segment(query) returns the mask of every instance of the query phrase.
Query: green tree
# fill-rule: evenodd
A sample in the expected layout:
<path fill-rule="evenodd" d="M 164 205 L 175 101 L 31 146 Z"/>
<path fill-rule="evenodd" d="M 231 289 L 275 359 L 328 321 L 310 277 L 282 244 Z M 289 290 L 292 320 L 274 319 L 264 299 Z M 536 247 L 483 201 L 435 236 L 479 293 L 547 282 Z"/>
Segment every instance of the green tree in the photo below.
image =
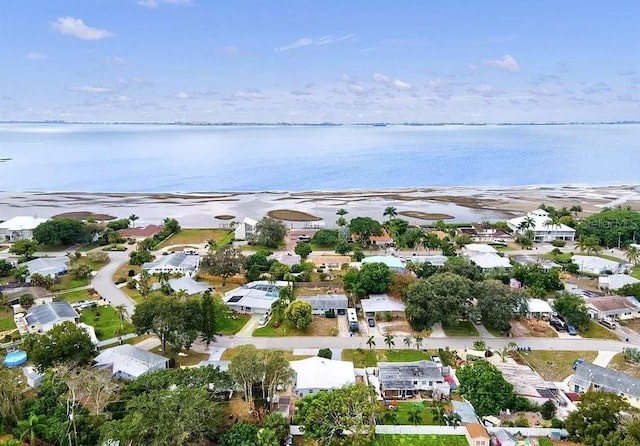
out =
<path fill-rule="evenodd" d="M 275 432 L 268 428 L 264 428 L 259 429 L 257 433 L 256 440 L 256 446 L 280 446 L 280 442 L 277 437 Z"/>
<path fill-rule="evenodd" d="M 210 291 L 207 290 L 203 295 L 200 303 L 202 315 L 201 320 L 201 328 L 200 330 L 202 339 L 206 342 L 207 349 L 211 342 L 215 342 L 216 312 L 214 301 Z"/>
<path fill-rule="evenodd" d="M 272 304 L 271 309 L 271 316 L 273 320 L 273 324 L 276 328 L 281 324 L 285 317 L 287 308 L 291 302 L 291 296 L 289 293 L 285 293 L 281 292 L 286 288 L 281 288 L 278 299 Z"/>
<path fill-rule="evenodd" d="M 417 349 L 420 350 L 422 347 L 424 339 L 421 335 L 415 335 L 414 339 L 414 343 Z"/>
<path fill-rule="evenodd" d="M 222 286 L 226 286 L 226 279 L 240 273 L 245 265 L 246 259 L 239 250 L 236 249 L 229 246 L 226 246 L 219 249 L 213 254 L 204 256 L 200 264 L 201 270 L 209 274 L 220 276 L 222 279 Z"/>
<path fill-rule="evenodd" d="M 151 285 L 150 281 L 151 277 L 147 269 L 143 269 L 140 273 L 138 282 L 137 283 L 137 288 L 143 298 L 147 298 L 151 290 Z"/>
<path fill-rule="evenodd" d="M 341 255 L 345 255 L 351 252 L 352 248 L 346 240 L 340 239 L 336 241 L 335 248 L 336 249 L 334 249 L 336 253 Z"/>
<path fill-rule="evenodd" d="M 335 245 L 339 239 L 338 231 L 330 229 L 320 229 L 315 233 L 311 239 L 311 243 L 321 246 L 330 247 Z"/>
<path fill-rule="evenodd" d="M 476 350 L 483 351 L 487 350 L 487 346 L 485 341 L 480 339 L 473 342 L 473 349 Z"/>
<path fill-rule="evenodd" d="M 348 212 L 347 210 L 343 208 L 339 208 L 336 212 L 337 215 L 339 216 L 343 216 L 348 214 Z"/>
<path fill-rule="evenodd" d="M 379 222 L 368 217 L 356 217 L 350 221 L 350 225 L 349 226 L 352 233 L 358 236 L 360 240 L 364 245 L 368 245 L 371 236 L 377 236 L 382 235 L 382 227 Z"/>
<path fill-rule="evenodd" d="M 543 419 L 548 420 L 552 419 L 555 415 L 557 411 L 557 407 L 556 406 L 553 402 L 552 400 L 548 400 L 540 406 L 540 412 L 543 418 Z"/>
<path fill-rule="evenodd" d="M 93 235 L 90 227 L 80 220 L 59 218 L 46 221 L 37 226 L 33 231 L 33 237 L 39 244 L 46 245 L 69 245 L 77 243 L 86 243 L 91 241 Z"/>
<path fill-rule="evenodd" d="M 439 267 L 434 266 L 429 262 L 425 262 L 423 263 L 419 263 L 417 267 L 414 272 L 418 278 L 422 279 L 426 279 L 439 272 Z"/>
<path fill-rule="evenodd" d="M 236 347 L 236 354 L 232 359 L 229 365 L 229 374 L 237 384 L 243 387 L 245 398 L 249 405 L 250 410 L 254 409 L 253 387 L 262 380 L 265 374 L 264 353 L 257 350 L 253 344 Z"/>
<path fill-rule="evenodd" d="M 396 425 L 398 422 L 398 415 L 396 410 L 386 410 L 383 416 L 383 420 L 384 424 L 392 425 Z"/>
<path fill-rule="evenodd" d="M 270 412 L 266 417 L 263 425 L 264 428 L 272 430 L 275 434 L 279 442 L 282 443 L 289 434 L 289 422 L 281 413 L 277 412 Z"/>
<path fill-rule="evenodd" d="M 596 391 L 589 391 L 582 395 L 578 410 L 570 413 L 566 421 L 565 426 L 572 440 L 591 446 L 600 445 L 602 441 L 610 432 L 615 432 L 620 425 L 621 419 L 621 412 L 629 410 L 630 406 L 622 397 L 612 393 Z"/>
<path fill-rule="evenodd" d="M 636 246 L 629 245 L 625 250 L 625 254 L 627 258 L 627 259 L 632 265 L 636 266 L 640 264 L 640 249 Z"/>
<path fill-rule="evenodd" d="M 328 348 L 323 348 L 318 351 L 318 357 L 321 357 L 327 359 L 332 359 L 332 350 Z"/>
<path fill-rule="evenodd" d="M 278 389 L 286 388 L 293 382 L 294 373 L 289 364 L 283 351 L 279 350 L 268 349 L 262 354 L 264 367 L 264 374 L 262 378 L 262 390 L 263 398 L 270 403 L 274 401 Z"/>
<path fill-rule="evenodd" d="M 30 360 L 42 371 L 61 361 L 68 361 L 83 364 L 89 363 L 92 359 L 95 353 L 95 348 L 89 336 L 82 328 L 78 327 L 73 323 L 67 321 L 55 326 L 45 334 L 32 334 L 27 336 L 23 345 L 28 352 Z"/>
<path fill-rule="evenodd" d="M 607 247 L 627 246 L 628 244 L 633 242 L 640 226 L 640 212 L 624 208 L 606 208 L 602 211 L 581 220 L 576 228 L 576 234 L 579 240 L 581 236 L 588 236 L 595 237 L 599 243 Z"/>
<path fill-rule="evenodd" d="M 327 446 L 335 443 L 349 431 L 350 444 L 357 446 L 371 445 L 374 437 L 374 420 L 377 409 L 375 397 L 375 393 L 372 388 L 363 383 L 357 383 L 334 390 L 308 395 L 296 402 L 296 421 L 307 439 L 316 440 L 319 445 Z"/>
<path fill-rule="evenodd" d="M 564 292 L 554 300 L 554 309 L 561 315 L 565 317 L 568 323 L 578 328 L 584 329 L 588 328 L 590 320 L 585 302 L 580 296 Z"/>
<path fill-rule="evenodd" d="M 428 250 L 436 249 L 440 247 L 440 240 L 438 236 L 434 233 L 433 232 L 429 232 L 424 235 L 422 241 L 422 245 Z"/>
<path fill-rule="evenodd" d="M 35 273 L 29 276 L 29 280 L 32 285 L 42 287 L 48 290 L 50 290 L 55 283 L 55 279 L 48 275 L 44 276 L 38 273 Z"/>
<path fill-rule="evenodd" d="M 2 422 L 6 423 L 10 425 L 14 425 L 22 414 L 22 406 L 26 396 L 22 387 L 17 381 L 14 374 L 9 369 L 2 367 L 0 370 L 0 427 Z"/>
<path fill-rule="evenodd" d="M 474 281 L 482 280 L 484 278 L 484 274 L 481 268 L 463 257 L 450 257 L 440 271 L 443 272 L 449 272 Z"/>
<path fill-rule="evenodd" d="M 633 296 L 637 298 L 638 299 L 640 299 L 640 283 L 636 283 L 634 284 L 630 284 L 623 287 L 616 291 L 618 295 L 627 296 Z"/>
<path fill-rule="evenodd" d="M 265 217 L 257 223 L 254 232 L 249 239 L 249 242 L 253 244 L 262 245 L 271 248 L 277 248 L 283 240 L 286 234 L 286 227 L 282 221 L 269 217 Z"/>
<path fill-rule="evenodd" d="M 25 240 L 19 240 L 13 243 L 9 249 L 10 253 L 20 256 L 19 262 L 26 262 L 33 259 L 33 254 L 37 251 L 38 244 L 36 241 L 23 239 Z"/>
<path fill-rule="evenodd" d="M 14 276 L 18 281 L 20 283 L 24 283 L 29 275 L 29 270 L 27 266 L 25 265 L 21 265 L 16 268 L 14 272 Z"/>
<path fill-rule="evenodd" d="M 301 242 L 296 245 L 294 249 L 294 252 L 299 255 L 302 259 L 306 259 L 312 251 L 311 245 L 309 243 Z"/>
<path fill-rule="evenodd" d="M 90 275 L 93 270 L 91 266 L 85 263 L 79 263 L 69 268 L 69 273 L 74 277 L 80 279 L 86 279 Z"/>
<path fill-rule="evenodd" d="M 312 314 L 312 308 L 309 302 L 299 300 L 295 300 L 290 303 L 285 312 L 285 316 L 291 325 L 300 330 L 305 330 L 310 326 L 313 321 Z"/>
<path fill-rule="evenodd" d="M 454 429 L 461 425 L 462 420 L 461 417 L 458 413 L 452 412 L 448 413 L 445 413 L 443 417 L 444 417 L 445 422 L 448 426 L 452 426 Z"/>
<path fill-rule="evenodd" d="M 220 438 L 220 446 L 252 446 L 256 445 L 258 432 L 258 428 L 256 425 L 243 421 L 235 424 L 225 433 Z"/>
<path fill-rule="evenodd" d="M 512 289 L 508 286 L 497 280 L 485 280 L 474 285 L 474 292 L 477 302 L 477 308 L 482 318 L 483 323 L 489 326 L 505 332 L 510 329 L 510 321 L 519 314 L 523 314 L 527 310 L 526 303 L 526 298 L 522 293 Z"/>
<path fill-rule="evenodd" d="M 135 222 L 140 219 L 139 218 L 137 215 L 133 214 L 131 214 L 128 218 L 129 221 L 132 227 L 135 227 Z"/>
<path fill-rule="evenodd" d="M 373 336 L 369 336 L 368 341 L 367 339 L 366 343 L 369 347 L 371 349 L 376 346 L 375 337 Z"/>
<path fill-rule="evenodd" d="M 389 206 L 390 207 L 386 207 L 383 213 L 383 216 L 388 216 L 390 220 L 398 216 L 397 210 L 395 207 Z"/>
<path fill-rule="evenodd" d="M 392 349 L 395 345 L 394 337 L 393 334 L 389 333 L 385 333 L 384 336 L 384 342 L 386 346 L 387 344 L 387 348 Z"/>
<path fill-rule="evenodd" d="M 407 416 L 408 422 L 414 425 L 422 424 L 423 419 L 422 418 L 422 409 L 416 405 L 413 405 L 409 410 L 407 414 Z"/>
<path fill-rule="evenodd" d="M 14 266 L 9 262 L 3 259 L 0 259 L 0 277 L 6 277 L 10 275 L 10 273 L 14 270 Z"/>
<path fill-rule="evenodd" d="M 18 434 L 18 438 L 22 440 L 26 440 L 28 439 L 30 446 L 36 446 L 38 435 L 42 433 L 46 427 L 45 421 L 45 417 L 31 413 L 28 418 L 19 422 L 16 428 Z"/>
<path fill-rule="evenodd" d="M 19 299 L 19 303 L 22 308 L 27 309 L 31 307 L 34 303 L 34 297 L 30 294 L 26 293 L 21 295 Z"/>
<path fill-rule="evenodd" d="M 405 336 L 403 340 L 404 345 L 408 348 L 411 348 L 411 346 L 413 342 L 413 338 L 410 336 Z"/>
<path fill-rule="evenodd" d="M 362 246 L 355 244 L 352 248 L 352 253 L 351 257 L 354 262 L 360 262 L 365 257 Z"/>
<path fill-rule="evenodd" d="M 591 255 L 596 254 L 601 251 L 600 242 L 596 236 L 591 236 L 583 235 L 578 238 L 576 242 L 576 246 L 581 252 L 585 252 L 587 255 Z"/>
<path fill-rule="evenodd" d="M 364 263 L 359 272 L 358 277 L 359 287 L 363 289 L 370 294 L 381 294 L 386 292 L 392 278 L 392 273 L 388 266 L 383 263 Z"/>
<path fill-rule="evenodd" d="M 139 251 L 134 251 L 130 253 L 130 257 L 129 264 L 138 266 L 143 264 L 149 262 L 153 261 L 154 257 L 149 251 L 145 250 Z"/>

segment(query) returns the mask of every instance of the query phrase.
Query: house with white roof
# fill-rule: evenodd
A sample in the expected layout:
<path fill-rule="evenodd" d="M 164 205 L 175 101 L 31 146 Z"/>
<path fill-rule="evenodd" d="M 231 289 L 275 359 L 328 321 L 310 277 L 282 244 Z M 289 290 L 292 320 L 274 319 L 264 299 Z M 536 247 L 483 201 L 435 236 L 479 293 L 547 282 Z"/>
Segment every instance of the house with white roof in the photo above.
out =
<path fill-rule="evenodd" d="M 581 273 L 597 275 L 603 274 L 607 272 L 612 273 L 616 273 L 620 266 L 620 262 L 611 260 L 596 256 L 575 255 L 571 257 L 573 263 L 577 264 Z"/>
<path fill-rule="evenodd" d="M 401 301 L 390 298 L 387 294 L 379 294 L 377 295 L 370 295 L 368 299 L 361 299 L 360 302 L 363 311 L 367 317 L 374 317 L 376 313 L 392 313 L 396 312 L 403 313 L 405 310 L 405 305 Z"/>
<path fill-rule="evenodd" d="M 400 258 L 392 256 L 369 256 L 371 257 L 366 257 L 362 260 L 362 264 L 373 263 L 382 263 L 389 267 L 390 270 L 402 273 L 405 272 L 405 266 Z"/>
<path fill-rule="evenodd" d="M 486 273 L 490 273 L 511 268 L 511 264 L 508 258 L 500 256 L 495 248 L 487 244 L 467 244 L 462 249 L 462 254 L 465 258 L 478 266 Z"/>
<path fill-rule="evenodd" d="M 28 270 L 29 274 L 26 281 L 30 283 L 30 277 L 34 274 L 38 274 L 45 277 L 55 278 L 68 272 L 68 267 L 70 261 L 68 257 L 64 256 L 62 257 L 53 257 L 49 258 L 47 257 L 37 258 L 21 264 L 18 266 L 26 266 Z"/>
<path fill-rule="evenodd" d="M 576 230 L 564 224 L 554 224 L 549 216 L 548 212 L 541 209 L 537 209 L 527 214 L 526 216 L 514 218 L 507 221 L 509 228 L 516 232 L 523 233 L 530 230 L 534 232 L 534 242 L 548 242 L 556 240 L 574 241 Z"/>
<path fill-rule="evenodd" d="M 212 286 L 205 282 L 199 282 L 190 277 L 183 277 L 175 279 L 170 279 L 168 282 L 169 287 L 175 292 L 180 290 L 184 290 L 189 296 L 202 293 L 213 290 Z"/>
<path fill-rule="evenodd" d="M 616 274 L 608 276 L 603 276 L 599 277 L 599 288 L 605 290 L 615 291 L 627 285 L 633 285 L 640 282 L 639 280 L 629 275 L 623 274 Z"/>
<path fill-rule="evenodd" d="M 462 253 L 464 256 L 482 254 L 486 253 L 497 254 L 498 251 L 492 246 L 487 244 L 477 243 L 471 243 L 473 244 L 468 244 L 462 247 Z"/>
<path fill-rule="evenodd" d="M 196 275 L 199 265 L 199 256 L 195 255 L 189 255 L 182 252 L 177 252 L 165 256 L 161 256 L 158 260 L 151 262 L 143 263 L 142 268 L 148 271 L 151 275 L 160 273 L 179 274 L 189 277 L 193 277 Z"/>
<path fill-rule="evenodd" d="M 353 363 L 349 361 L 332 360 L 315 356 L 303 360 L 291 361 L 290 364 L 295 373 L 294 381 L 295 385 L 294 390 L 297 395 L 301 397 L 321 391 L 331 390 L 343 387 L 355 383 L 355 371 Z"/>
<path fill-rule="evenodd" d="M 21 334 L 30 333 L 45 333 L 52 329 L 56 325 L 69 321 L 75 324 L 79 319 L 79 315 L 68 302 L 60 301 L 58 302 L 49 302 L 39 305 L 32 306 L 26 314 L 18 313 L 13 317 Z"/>
<path fill-rule="evenodd" d="M 408 256 L 403 259 L 407 262 L 411 262 L 413 264 L 419 264 L 428 263 L 433 266 L 440 267 L 444 266 L 448 259 L 448 257 L 441 255 L 415 255 L 411 256 Z"/>
<path fill-rule="evenodd" d="M 49 219 L 27 216 L 19 216 L 0 223 L 0 240 L 5 241 L 12 242 L 25 239 L 30 240 L 33 238 L 33 230 L 38 226 Z"/>
<path fill-rule="evenodd" d="M 270 310 L 273 303 L 279 298 L 279 290 L 289 285 L 287 281 L 278 281 L 271 283 L 268 281 L 263 280 L 249 283 L 229 291 L 223 296 L 223 300 L 231 310 L 240 313 L 250 314 L 255 313 L 265 313 Z"/>
<path fill-rule="evenodd" d="M 234 232 L 234 236 L 235 240 L 241 240 L 239 241 L 247 240 L 254 234 L 256 226 L 258 222 L 255 220 L 248 217 L 245 217 L 241 223 L 237 226 Z"/>
<path fill-rule="evenodd" d="M 132 345 L 126 344 L 105 349 L 94 359 L 95 366 L 99 368 L 110 370 L 116 379 L 131 380 L 135 379 L 144 374 L 154 371 L 168 368 L 169 363 L 169 359 Z"/>
<path fill-rule="evenodd" d="M 529 298 L 527 301 L 527 313 L 528 317 L 534 318 L 551 317 L 553 310 L 550 304 L 546 301 L 541 299 Z"/>

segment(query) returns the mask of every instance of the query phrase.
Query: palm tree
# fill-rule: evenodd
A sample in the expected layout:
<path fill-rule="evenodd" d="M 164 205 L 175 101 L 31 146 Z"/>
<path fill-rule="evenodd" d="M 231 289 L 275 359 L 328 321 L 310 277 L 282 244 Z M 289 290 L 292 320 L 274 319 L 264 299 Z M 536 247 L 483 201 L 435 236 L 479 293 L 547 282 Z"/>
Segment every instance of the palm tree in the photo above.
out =
<path fill-rule="evenodd" d="M 137 215 L 133 214 L 131 214 L 128 218 L 129 221 L 131 226 L 134 226 L 135 221 L 136 221 L 140 218 Z"/>
<path fill-rule="evenodd" d="M 176 291 L 175 296 L 177 298 L 181 301 L 184 301 L 188 296 L 188 292 L 184 289 L 180 289 Z"/>
<path fill-rule="evenodd" d="M 398 423 L 398 418 L 396 410 L 387 410 L 384 415 L 383 417 L 383 421 L 387 424 L 394 425 Z"/>
<path fill-rule="evenodd" d="M 416 335 L 414 338 L 414 342 L 417 349 L 420 350 L 422 346 L 423 342 L 423 337 L 420 335 Z"/>
<path fill-rule="evenodd" d="M 394 336 L 390 333 L 385 333 L 384 338 L 384 342 L 390 350 L 391 349 L 392 349 L 394 345 L 395 347 Z"/>
<path fill-rule="evenodd" d="M 599 252 L 601 248 L 599 244 L 599 240 L 593 236 L 589 236 L 581 235 L 576 242 L 576 246 L 580 251 L 585 252 L 589 255 Z"/>
<path fill-rule="evenodd" d="M 39 416 L 32 412 L 26 420 L 22 420 L 17 424 L 16 430 L 18 434 L 18 438 L 23 441 L 28 438 L 30 446 L 36 446 L 37 442 L 37 434 L 43 431 L 47 427 L 44 423 L 45 419 L 45 415 Z"/>
<path fill-rule="evenodd" d="M 406 336 L 403 341 L 406 347 L 409 348 L 411 347 L 412 341 L 412 337 L 410 336 Z"/>
<path fill-rule="evenodd" d="M 276 327 L 280 325 L 284 319 L 286 310 L 289 304 L 288 299 L 280 297 L 271 305 L 271 312 L 274 323 L 273 325 Z"/>
<path fill-rule="evenodd" d="M 445 420 L 447 425 L 452 426 L 454 429 L 460 426 L 462 419 L 461 421 L 461 417 L 458 413 L 452 412 L 444 415 Z"/>
<path fill-rule="evenodd" d="M 120 304 L 116 306 L 114 306 L 114 309 L 118 315 L 120 320 L 120 326 L 119 331 L 122 332 L 123 328 L 124 318 L 127 313 L 127 309 L 125 305 L 124 304 Z"/>
<path fill-rule="evenodd" d="M 369 336 L 368 341 L 367 339 L 366 343 L 369 347 L 371 350 L 375 345 L 376 347 L 376 344 L 374 336 Z"/>
<path fill-rule="evenodd" d="M 348 214 L 348 211 L 346 209 L 342 208 L 341 208 L 337 210 L 336 214 L 341 217 Z"/>
<path fill-rule="evenodd" d="M 336 225 L 340 227 L 346 226 L 347 225 L 347 221 L 344 217 L 340 216 L 336 221 Z"/>
<path fill-rule="evenodd" d="M 583 210 L 581 206 L 579 205 L 574 205 L 570 207 L 569 211 L 573 213 L 575 218 L 576 216 L 577 218 L 577 214 Z"/>
<path fill-rule="evenodd" d="M 422 244 L 428 251 L 432 249 L 437 249 L 441 244 L 440 240 L 436 234 L 432 233 L 428 233 L 423 237 L 422 242 Z"/>
<path fill-rule="evenodd" d="M 625 253 L 628 260 L 632 265 L 636 266 L 640 264 L 640 249 L 636 246 L 629 245 L 625 250 Z"/>
<path fill-rule="evenodd" d="M 431 412 L 433 416 L 434 421 L 436 421 L 440 427 L 442 424 L 444 420 L 445 422 L 445 412 L 442 403 L 436 402 L 434 406 L 432 407 Z"/>
<path fill-rule="evenodd" d="M 388 216 L 390 220 L 391 219 L 397 217 L 398 213 L 396 208 L 392 206 L 388 206 L 390 207 L 386 207 L 383 213 L 383 216 Z"/>
<path fill-rule="evenodd" d="M 166 272 L 160 272 L 155 274 L 158 279 L 158 281 L 161 286 L 167 284 L 170 278 L 170 274 Z"/>
<path fill-rule="evenodd" d="M 209 253 L 212 254 L 219 248 L 218 243 L 215 239 L 211 239 L 207 241 L 207 248 Z"/>
<path fill-rule="evenodd" d="M 509 342 L 506 346 L 501 349 L 503 350 L 496 350 L 495 353 L 500 357 L 502 362 L 505 363 L 507 362 L 508 353 L 511 351 L 516 349 L 517 345 L 515 342 Z"/>
<path fill-rule="evenodd" d="M 417 425 L 422 423 L 422 410 L 418 407 L 415 405 L 407 412 L 408 422 L 414 425 Z"/>

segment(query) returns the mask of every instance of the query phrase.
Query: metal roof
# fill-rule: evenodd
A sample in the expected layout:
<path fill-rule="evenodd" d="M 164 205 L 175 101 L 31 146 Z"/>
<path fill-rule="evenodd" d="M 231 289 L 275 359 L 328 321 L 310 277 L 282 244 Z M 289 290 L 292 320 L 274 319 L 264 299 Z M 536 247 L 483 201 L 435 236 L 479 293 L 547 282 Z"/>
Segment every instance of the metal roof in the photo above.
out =
<path fill-rule="evenodd" d="M 637 398 L 640 397 L 640 380 L 623 373 L 587 362 L 585 362 L 577 366 L 575 375 L 572 379 L 573 382 L 581 387 L 588 388 L 592 385 L 596 386 L 601 390 L 607 391 L 612 393 L 630 395 Z"/>
<path fill-rule="evenodd" d="M 59 322 L 61 321 L 75 319 L 79 317 L 78 313 L 75 310 L 68 302 L 50 302 L 31 307 L 26 316 L 27 321 L 29 325 L 40 324 L 47 324 Z"/>
<path fill-rule="evenodd" d="M 157 261 L 149 262 L 143 264 L 143 269 L 150 269 L 162 267 L 166 267 L 190 269 L 195 269 L 198 267 L 199 257 L 196 255 L 189 255 L 179 252 L 160 257 Z"/>
<path fill-rule="evenodd" d="M 94 360 L 98 367 L 111 366 L 113 374 L 124 373 L 133 377 L 137 377 L 151 370 L 165 367 L 169 359 L 132 345 L 124 344 L 119 346 L 106 349 L 101 352 Z"/>
<path fill-rule="evenodd" d="M 390 299 L 388 295 L 383 294 L 381 295 L 370 295 L 370 299 L 361 299 L 360 303 L 361 303 L 363 311 L 366 313 L 387 312 L 405 312 L 405 306 L 402 302 Z"/>
<path fill-rule="evenodd" d="M 463 424 L 474 423 L 478 423 L 478 418 L 474 408 L 469 402 L 465 401 L 458 401 L 452 400 L 451 402 L 455 413 L 457 413 L 461 417 L 461 421 Z"/>
<path fill-rule="evenodd" d="M 177 279 L 172 279 L 168 281 L 169 286 L 175 291 L 184 290 L 190 295 L 199 294 L 211 289 L 211 287 L 209 284 L 202 282 L 198 282 L 191 278 L 186 277 L 182 277 Z"/>
<path fill-rule="evenodd" d="M 300 296 L 296 299 L 309 302 L 314 308 L 333 309 L 344 309 L 348 308 L 348 299 L 346 295 L 338 294 L 324 294 L 326 295 L 308 296 Z"/>
<path fill-rule="evenodd" d="M 29 275 L 39 273 L 37 274 L 47 275 L 51 273 L 58 273 L 67 270 L 69 262 L 69 258 L 65 256 L 61 257 L 54 257 L 46 258 L 48 257 L 39 258 L 20 264 L 20 266 L 26 266 L 29 271 Z"/>
<path fill-rule="evenodd" d="M 444 378 L 440 369 L 434 361 L 417 361 L 413 362 L 382 362 L 378 364 L 380 382 L 386 390 L 400 389 L 413 390 L 416 386 L 412 383 L 417 380 L 438 381 L 444 382 Z"/>

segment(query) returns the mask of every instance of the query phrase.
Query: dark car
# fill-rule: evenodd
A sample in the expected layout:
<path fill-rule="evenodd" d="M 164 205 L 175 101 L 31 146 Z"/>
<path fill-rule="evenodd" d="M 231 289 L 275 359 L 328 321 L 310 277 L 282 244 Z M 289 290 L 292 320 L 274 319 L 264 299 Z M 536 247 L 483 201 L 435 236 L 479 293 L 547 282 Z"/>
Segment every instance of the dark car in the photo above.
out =
<path fill-rule="evenodd" d="M 367 321 L 369 327 L 375 327 L 375 320 L 373 318 L 369 318 Z"/>

